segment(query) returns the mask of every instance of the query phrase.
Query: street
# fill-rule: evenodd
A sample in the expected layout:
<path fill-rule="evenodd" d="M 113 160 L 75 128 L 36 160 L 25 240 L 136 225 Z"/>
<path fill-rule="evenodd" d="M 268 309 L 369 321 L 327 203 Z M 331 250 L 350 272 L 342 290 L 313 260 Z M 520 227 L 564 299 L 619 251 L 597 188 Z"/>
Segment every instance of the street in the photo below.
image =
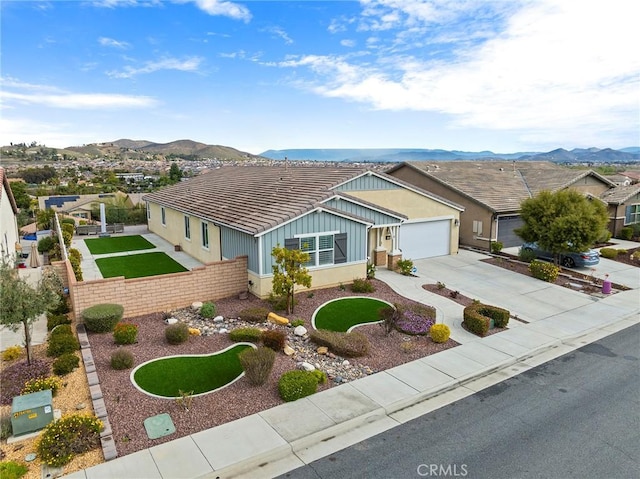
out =
<path fill-rule="evenodd" d="M 292 479 L 461 477 L 482 479 L 509 478 L 640 478 L 640 324 L 627 329 L 565 355 L 464 399 L 281 476 Z"/>

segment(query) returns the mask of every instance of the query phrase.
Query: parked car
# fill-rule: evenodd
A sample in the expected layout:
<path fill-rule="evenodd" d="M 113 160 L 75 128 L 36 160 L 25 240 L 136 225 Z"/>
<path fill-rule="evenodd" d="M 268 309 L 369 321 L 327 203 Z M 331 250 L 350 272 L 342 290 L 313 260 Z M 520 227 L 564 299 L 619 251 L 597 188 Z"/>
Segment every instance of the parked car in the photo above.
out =
<path fill-rule="evenodd" d="M 591 249 L 583 252 L 568 252 L 560 254 L 560 264 L 566 267 L 572 268 L 577 267 L 589 267 L 597 265 L 599 262 L 599 252 L 595 250 Z M 543 250 L 538 247 L 537 243 L 533 242 L 531 243 L 524 243 L 521 247 L 523 251 L 532 251 L 536 256 L 536 258 L 552 261 L 554 261 L 554 254 Z"/>

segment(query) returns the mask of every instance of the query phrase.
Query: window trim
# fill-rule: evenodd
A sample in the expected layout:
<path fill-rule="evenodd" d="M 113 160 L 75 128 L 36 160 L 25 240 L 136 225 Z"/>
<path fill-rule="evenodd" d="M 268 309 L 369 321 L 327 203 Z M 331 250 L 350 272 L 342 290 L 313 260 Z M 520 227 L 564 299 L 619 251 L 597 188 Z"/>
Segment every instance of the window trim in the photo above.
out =
<path fill-rule="evenodd" d="M 209 236 L 208 226 L 208 222 L 204 221 L 201 221 L 201 245 L 203 249 L 208 250 L 210 249 Z"/>
<path fill-rule="evenodd" d="M 640 203 L 628 205 L 625 208 L 624 225 L 632 225 L 640 223 Z M 631 212 L 631 209 L 635 209 L 635 211 Z M 634 222 L 632 218 L 636 219 Z"/>
<path fill-rule="evenodd" d="M 161 225 L 166 227 L 166 211 L 164 207 L 161 207 Z"/>
<path fill-rule="evenodd" d="M 184 215 L 184 236 L 186 240 L 190 241 L 191 239 L 190 221 L 190 217 L 188 215 Z"/>
<path fill-rule="evenodd" d="M 337 234 L 340 234 L 340 231 L 330 231 L 326 232 L 295 234 L 294 238 L 298 240 L 298 248 L 299 250 L 310 254 L 313 263 L 309 263 L 302 265 L 308 268 L 315 268 L 335 265 L 335 238 Z M 309 251 L 304 251 L 302 248 L 302 242 L 307 238 L 314 238 L 314 249 Z M 320 238 L 325 236 L 331 236 L 331 248 L 320 248 Z M 320 252 L 331 251 L 331 262 L 327 263 L 320 263 Z"/>

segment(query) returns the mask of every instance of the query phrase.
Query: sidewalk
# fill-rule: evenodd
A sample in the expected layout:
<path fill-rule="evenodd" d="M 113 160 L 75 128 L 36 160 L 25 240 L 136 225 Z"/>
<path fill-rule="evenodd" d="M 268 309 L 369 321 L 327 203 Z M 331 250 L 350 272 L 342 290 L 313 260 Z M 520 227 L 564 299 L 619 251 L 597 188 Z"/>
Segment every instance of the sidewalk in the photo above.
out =
<path fill-rule="evenodd" d="M 376 276 L 407 297 L 435 305 L 439 320 L 452 327 L 452 336 L 460 346 L 348 383 L 321 392 L 232 422 L 122 457 L 66 476 L 73 479 L 124 478 L 146 479 L 209 478 L 268 478 L 282 474 L 479 391 L 596 340 L 640 322 L 640 306 L 637 289 L 619 293 L 600 299 L 478 262 L 484 255 L 462 250 L 458 255 L 417 261 L 418 277 L 406 277 L 382 269 Z M 531 323 L 510 322 L 508 330 L 482 339 L 461 329 L 462 307 L 447 299 L 423 290 L 421 284 L 442 281 L 469 297 L 508 308 Z"/>

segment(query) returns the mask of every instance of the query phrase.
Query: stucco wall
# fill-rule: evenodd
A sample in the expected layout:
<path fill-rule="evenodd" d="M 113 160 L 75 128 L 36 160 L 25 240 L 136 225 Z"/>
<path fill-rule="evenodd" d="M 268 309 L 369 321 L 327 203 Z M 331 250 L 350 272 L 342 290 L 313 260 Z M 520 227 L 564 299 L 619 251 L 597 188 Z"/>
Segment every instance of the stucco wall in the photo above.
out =
<path fill-rule="evenodd" d="M 308 289 L 304 287 L 297 288 L 295 292 L 306 291 L 330 287 L 337 287 L 341 284 L 350 284 L 355 278 L 366 278 L 366 262 L 361 262 L 344 265 L 336 265 L 320 268 L 315 268 L 310 271 L 312 278 L 312 287 Z M 249 272 L 249 279 L 253 284 L 249 290 L 252 294 L 262 298 L 267 298 L 272 290 L 272 275 L 260 277 L 253 273 Z"/>
<path fill-rule="evenodd" d="M 16 218 L 7 193 L 3 186 L 0 201 L 0 245 L 1 243 L 0 252 L 13 263 L 16 258 L 16 252 L 15 245 L 19 240 L 19 234 L 16 221 Z"/>

